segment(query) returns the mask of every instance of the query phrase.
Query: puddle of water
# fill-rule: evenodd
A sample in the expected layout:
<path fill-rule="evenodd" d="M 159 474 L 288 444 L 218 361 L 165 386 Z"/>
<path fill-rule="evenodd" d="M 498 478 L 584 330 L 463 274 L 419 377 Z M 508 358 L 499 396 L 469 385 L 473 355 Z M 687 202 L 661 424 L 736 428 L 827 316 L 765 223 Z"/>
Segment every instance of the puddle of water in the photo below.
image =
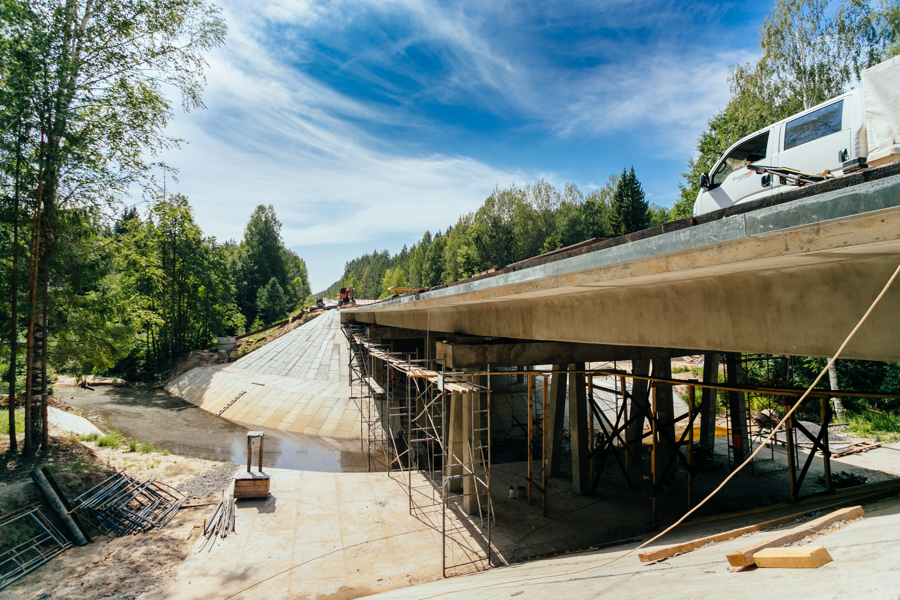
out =
<path fill-rule="evenodd" d="M 94 391 L 73 387 L 57 387 L 55 397 L 81 410 L 103 430 L 117 429 L 128 438 L 152 442 L 159 451 L 165 449 L 174 454 L 246 465 L 247 428 L 211 414 L 188 402 L 170 395 L 162 390 L 146 390 L 121 387 L 101 386 Z M 351 449 L 359 443 L 347 441 L 345 449 L 319 438 L 266 430 L 263 466 L 270 467 L 329 472 L 357 472 L 366 470 L 365 455 Z"/>

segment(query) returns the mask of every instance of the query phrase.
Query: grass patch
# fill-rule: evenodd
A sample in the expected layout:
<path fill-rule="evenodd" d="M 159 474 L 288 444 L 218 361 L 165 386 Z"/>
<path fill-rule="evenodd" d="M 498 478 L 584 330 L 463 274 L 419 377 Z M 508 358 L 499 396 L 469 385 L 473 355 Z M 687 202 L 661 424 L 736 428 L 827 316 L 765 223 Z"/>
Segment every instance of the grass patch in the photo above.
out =
<path fill-rule="evenodd" d="M 871 438 L 878 442 L 891 442 L 900 441 L 900 411 L 884 411 L 870 410 L 862 412 L 851 414 L 849 418 L 848 430 L 857 436 Z"/>
<path fill-rule="evenodd" d="M 131 439 L 128 444 L 128 448 L 130 452 L 136 452 L 138 448 L 138 443 L 136 439 Z"/>
<path fill-rule="evenodd" d="M 0 433 L 8 434 L 9 428 L 9 416 L 8 407 L 0 407 Z M 14 421 L 16 433 L 17 435 L 24 432 L 24 427 L 25 413 L 24 409 L 17 409 L 15 412 L 15 421 Z"/>
<path fill-rule="evenodd" d="M 165 449 L 159 452 L 164 456 L 169 456 L 170 454 L 169 450 Z"/>
<path fill-rule="evenodd" d="M 90 432 L 92 433 L 77 436 L 78 441 L 96 442 L 100 439 L 101 435 L 96 432 Z"/>
<path fill-rule="evenodd" d="M 124 444 L 124 437 L 117 429 L 97 440 L 97 445 L 103 447 L 118 448 Z"/>
<path fill-rule="evenodd" d="M 143 442 L 138 445 L 138 451 L 141 453 L 146 454 L 154 452 L 155 450 L 153 443 L 148 441 L 149 442 Z"/>

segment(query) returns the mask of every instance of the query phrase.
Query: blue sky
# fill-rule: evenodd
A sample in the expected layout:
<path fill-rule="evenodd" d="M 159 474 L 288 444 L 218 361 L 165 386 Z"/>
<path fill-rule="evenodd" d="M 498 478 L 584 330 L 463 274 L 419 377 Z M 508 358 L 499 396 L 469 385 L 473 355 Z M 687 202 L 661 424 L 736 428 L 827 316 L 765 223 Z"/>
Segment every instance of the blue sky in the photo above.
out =
<path fill-rule="evenodd" d="M 298 0 L 259 2 L 221 1 L 229 29 L 227 45 L 210 53 L 204 110 L 174 116 L 169 133 L 187 142 L 164 158 L 181 172 L 172 188 L 189 196 L 203 231 L 220 239 L 240 238 L 249 215 L 257 204 L 273 204 L 283 224 L 283 241 L 307 261 L 314 290 L 320 290 L 340 277 L 345 262 L 372 249 L 395 251 L 415 242 L 425 230 L 441 230 L 481 204 L 495 186 L 522 185 L 542 178 L 558 186 L 572 180 L 587 194 L 613 174 L 633 165 L 651 202 L 668 207 L 677 199 L 680 176 L 707 121 L 728 101 L 728 65 L 756 59 L 759 29 L 770 2 L 549 1 L 439 2 L 416 0 L 369 2 Z"/>

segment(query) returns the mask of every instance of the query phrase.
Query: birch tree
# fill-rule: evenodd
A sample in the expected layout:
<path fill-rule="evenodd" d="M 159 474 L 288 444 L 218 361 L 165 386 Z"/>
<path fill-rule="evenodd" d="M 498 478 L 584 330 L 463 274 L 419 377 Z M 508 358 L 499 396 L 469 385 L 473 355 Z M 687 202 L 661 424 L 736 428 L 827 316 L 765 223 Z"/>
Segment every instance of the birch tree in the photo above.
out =
<path fill-rule="evenodd" d="M 26 337 L 25 452 L 32 452 L 48 443 L 46 422 L 49 282 L 54 226 L 59 207 L 88 207 L 98 210 L 115 203 L 132 185 L 150 182 L 155 152 L 178 142 L 165 136 L 164 129 L 173 109 L 163 90 L 167 85 L 180 92 L 183 109 L 202 108 L 204 53 L 223 42 L 226 28 L 217 9 L 201 0 L 4 0 L 0 6 L 0 27 L 11 42 L 4 45 L 3 64 L 13 64 L 27 79 L 3 106 L 1 134 L 25 125 L 29 146 L 30 168 L 36 175 L 36 186 L 30 190 L 32 219 L 28 283 L 28 324 Z M 11 46 L 20 52 L 7 51 Z"/>

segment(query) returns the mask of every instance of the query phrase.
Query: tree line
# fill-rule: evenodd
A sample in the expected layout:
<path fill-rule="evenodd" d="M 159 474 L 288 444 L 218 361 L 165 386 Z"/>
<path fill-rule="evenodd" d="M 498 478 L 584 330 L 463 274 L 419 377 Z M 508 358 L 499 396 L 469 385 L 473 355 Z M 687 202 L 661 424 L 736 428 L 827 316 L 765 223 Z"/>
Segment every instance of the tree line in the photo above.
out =
<path fill-rule="evenodd" d="M 59 340 L 70 357 L 81 350 L 80 340 L 113 346 L 122 330 L 94 330 L 101 318 L 86 307 L 94 302 L 101 313 L 106 309 L 99 297 L 116 290 L 90 289 L 104 263 L 102 242 L 88 232 L 133 188 L 153 189 L 153 173 L 165 167 L 152 160 L 160 151 L 177 143 L 163 133 L 173 108 L 163 89 L 176 90 L 185 109 L 202 108 L 204 53 L 223 43 L 226 29 L 218 9 L 202 0 L 171 2 L 164 0 L 1 0 L 0 11 L 0 179 L 2 187 L 3 283 L 3 332 L 10 345 L 2 345 L 9 385 L 11 428 L 18 389 L 25 408 L 25 452 L 32 452 L 49 442 L 46 422 L 48 381 Z M 64 319 L 71 325 L 64 336 L 57 336 L 57 327 Z M 76 309 L 75 315 L 60 314 L 61 302 Z M 19 368 L 24 369 L 24 390 L 18 387 Z M 11 450 L 16 448 L 15 436 L 11 435 Z M 82 260 L 72 252 L 86 252 Z"/>
<path fill-rule="evenodd" d="M 649 203 L 633 168 L 609 177 L 603 187 L 585 196 L 574 183 L 568 183 L 560 190 L 543 180 L 521 187 L 514 185 L 504 189 L 496 188 L 479 209 L 460 217 L 456 223 L 433 235 L 427 231 L 418 242 L 392 256 L 386 251 L 373 251 L 347 263 L 343 277 L 319 295 L 334 296 L 338 288 L 353 285 L 358 298 L 377 298 L 392 295 L 391 287 L 430 287 L 465 279 L 473 275 L 594 238 L 610 238 L 669 221 L 669 210 Z"/>

